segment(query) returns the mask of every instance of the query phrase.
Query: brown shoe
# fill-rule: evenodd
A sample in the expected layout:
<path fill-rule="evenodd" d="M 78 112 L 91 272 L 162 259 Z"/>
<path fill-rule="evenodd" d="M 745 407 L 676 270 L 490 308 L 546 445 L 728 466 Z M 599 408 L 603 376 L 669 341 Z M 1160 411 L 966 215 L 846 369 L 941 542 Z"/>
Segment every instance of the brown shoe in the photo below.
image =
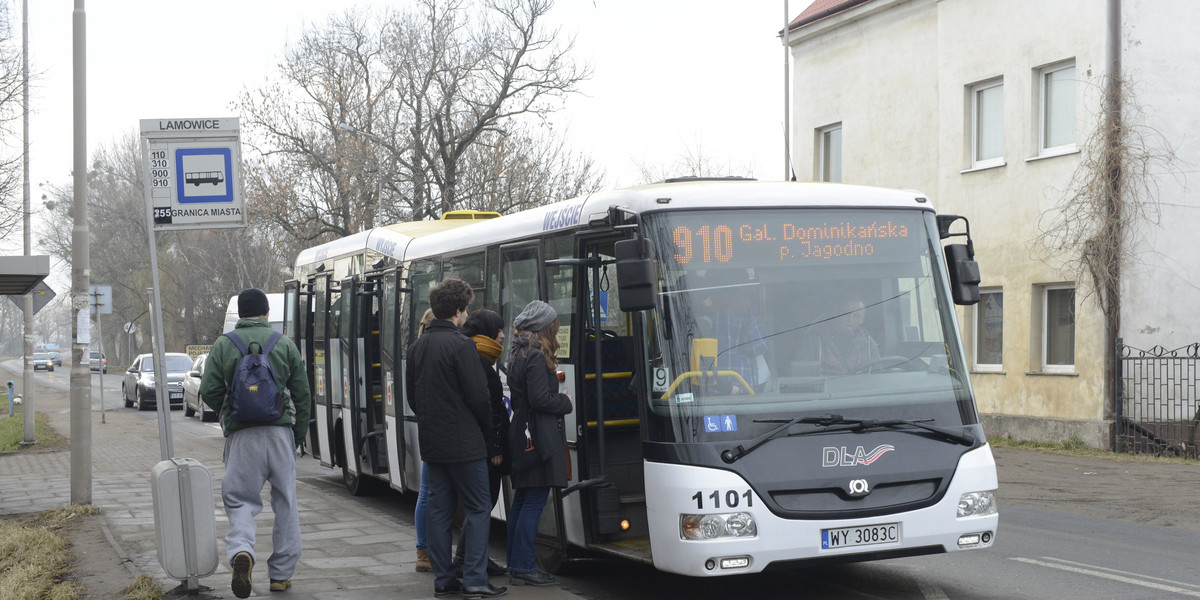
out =
<path fill-rule="evenodd" d="M 251 572 L 254 565 L 253 557 L 247 552 L 242 551 L 235 554 L 231 561 L 232 577 L 231 588 L 235 596 L 239 598 L 246 598 L 250 595 L 252 588 Z"/>
<path fill-rule="evenodd" d="M 432 572 L 432 567 L 429 560 L 428 549 L 417 549 L 417 559 L 415 569 L 416 572 Z"/>

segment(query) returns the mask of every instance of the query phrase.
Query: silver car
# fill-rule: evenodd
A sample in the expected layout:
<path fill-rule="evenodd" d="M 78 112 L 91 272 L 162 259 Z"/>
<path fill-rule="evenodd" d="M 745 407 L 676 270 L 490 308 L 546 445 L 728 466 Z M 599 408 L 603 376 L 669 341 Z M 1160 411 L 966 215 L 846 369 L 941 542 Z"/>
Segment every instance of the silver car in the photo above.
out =
<path fill-rule="evenodd" d="M 196 358 L 183 381 L 184 407 L 186 417 L 193 417 L 198 411 L 202 421 L 216 421 L 217 413 L 207 406 L 199 396 L 199 390 L 208 354 L 202 354 Z"/>
<path fill-rule="evenodd" d="M 33 371 L 42 370 L 46 370 L 49 372 L 53 372 L 55 368 L 53 361 L 50 355 L 47 353 L 41 352 L 43 353 L 34 353 L 32 357 Z"/>
<path fill-rule="evenodd" d="M 126 407 L 132 407 L 136 404 L 138 411 L 157 407 L 156 385 L 153 361 L 153 354 L 146 353 L 138 356 L 126 372 L 122 385 L 122 392 Z M 165 369 L 167 377 L 166 390 L 171 408 L 183 406 L 183 381 L 193 362 L 186 353 L 164 353 Z"/>
<path fill-rule="evenodd" d="M 106 356 L 97 351 L 91 351 L 89 354 L 89 365 L 90 371 L 96 372 L 97 371 L 107 375 L 107 361 Z"/>

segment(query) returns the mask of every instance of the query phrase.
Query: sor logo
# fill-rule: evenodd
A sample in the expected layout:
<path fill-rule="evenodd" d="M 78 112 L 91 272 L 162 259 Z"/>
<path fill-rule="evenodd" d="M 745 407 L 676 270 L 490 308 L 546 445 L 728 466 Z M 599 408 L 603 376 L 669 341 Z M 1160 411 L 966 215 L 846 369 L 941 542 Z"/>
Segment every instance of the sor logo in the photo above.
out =
<path fill-rule="evenodd" d="M 860 497 L 868 495 L 870 492 L 869 485 L 866 479 L 854 479 L 849 482 L 847 488 L 850 496 L 855 497 Z"/>
<path fill-rule="evenodd" d="M 890 444 L 881 444 L 868 452 L 862 446 L 858 446 L 852 453 L 847 447 L 823 447 L 822 467 L 849 467 L 870 465 L 886 453 L 896 449 Z"/>

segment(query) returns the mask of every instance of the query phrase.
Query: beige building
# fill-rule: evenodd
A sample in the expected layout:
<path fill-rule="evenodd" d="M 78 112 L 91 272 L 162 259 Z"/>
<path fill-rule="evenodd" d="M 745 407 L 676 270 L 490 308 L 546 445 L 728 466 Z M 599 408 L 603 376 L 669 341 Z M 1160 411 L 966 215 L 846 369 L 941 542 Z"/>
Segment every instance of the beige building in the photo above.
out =
<path fill-rule="evenodd" d="M 990 435 L 1059 441 L 1073 435 L 1094 446 L 1111 446 L 1116 405 L 1112 347 L 1115 337 L 1136 348 L 1177 348 L 1200 340 L 1200 263 L 1192 231 L 1200 224 L 1200 199 L 1188 189 L 1187 172 L 1200 164 L 1200 40 L 1200 1 L 1166 0 L 816 0 L 791 22 L 787 36 L 792 64 L 792 163 L 796 178 L 918 189 L 928 194 L 939 211 L 969 218 L 983 280 L 981 304 L 959 310 L 978 403 Z M 1119 264 L 1119 327 L 1110 332 L 1092 277 L 1079 264 L 1085 245 L 1075 242 L 1050 252 L 1046 240 L 1061 242 L 1099 206 L 1095 200 L 1070 206 L 1066 201 L 1086 183 L 1104 180 L 1095 165 L 1094 136 L 1101 135 L 1111 58 L 1131 87 L 1119 106 L 1133 133 L 1123 147 L 1132 157 L 1125 182 L 1150 194 L 1124 193 L 1125 206 L 1137 207 L 1136 197 L 1154 198 L 1122 230 L 1125 258 Z"/>

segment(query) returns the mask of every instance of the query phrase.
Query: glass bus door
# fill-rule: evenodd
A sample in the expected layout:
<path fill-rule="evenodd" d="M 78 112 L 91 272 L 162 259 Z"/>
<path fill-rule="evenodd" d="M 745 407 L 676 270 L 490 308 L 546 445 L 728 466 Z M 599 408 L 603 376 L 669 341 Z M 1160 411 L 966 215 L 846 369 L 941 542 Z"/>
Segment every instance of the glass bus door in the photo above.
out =
<path fill-rule="evenodd" d="M 310 392 L 314 393 L 312 361 L 312 342 L 311 331 L 307 328 L 311 322 L 311 292 L 301 292 L 299 280 L 289 280 L 284 283 L 284 304 L 283 335 L 294 342 L 301 355 L 302 362 L 305 366 Z M 310 401 L 310 419 L 307 445 L 315 457 L 318 447 L 315 436 L 316 410 Z"/>
<path fill-rule="evenodd" d="M 323 466 L 330 467 L 334 466 L 333 444 L 336 440 L 330 435 L 334 430 L 335 417 L 330 396 L 328 353 L 328 343 L 331 326 L 330 276 L 326 274 L 316 276 L 310 279 L 312 318 L 309 325 L 308 334 L 310 341 L 305 344 L 311 351 L 310 358 L 307 362 L 313 399 L 313 408 L 312 420 L 315 426 L 310 430 L 312 451 Z"/>
<path fill-rule="evenodd" d="M 378 348 L 378 343 L 367 344 L 373 330 L 377 338 L 378 327 L 371 327 L 370 310 L 373 283 L 355 277 L 342 280 L 339 344 L 339 372 L 342 394 L 339 426 L 341 446 L 339 454 L 345 488 L 355 495 L 363 495 L 370 487 L 370 478 L 379 466 L 375 451 L 382 436 L 375 433 L 371 417 L 374 400 L 370 393 L 373 388 L 370 373 L 371 364 L 370 347 Z"/>
<path fill-rule="evenodd" d="M 353 354 L 355 381 L 355 391 L 352 409 L 357 465 L 360 473 L 387 480 L 389 469 L 385 414 L 387 390 L 382 359 L 384 308 L 385 302 L 383 296 L 385 280 L 390 272 L 368 274 L 364 280 L 354 280 L 353 326 L 355 331 Z"/>
<path fill-rule="evenodd" d="M 613 244 L 620 239 L 609 236 L 599 239 L 582 239 L 578 253 L 587 266 L 577 270 L 578 305 L 576 310 L 581 326 L 574 342 L 578 347 L 577 420 L 581 439 L 577 440 L 579 459 L 583 514 L 588 516 L 584 524 L 589 545 L 636 558 L 648 558 L 650 550 L 645 500 L 645 488 L 639 412 L 640 399 L 635 382 L 639 380 L 640 350 L 635 324 L 636 314 L 622 312 L 619 307 Z"/>
<path fill-rule="evenodd" d="M 379 309 L 379 357 L 385 443 L 387 454 L 388 476 L 391 486 L 403 492 L 406 488 L 406 454 L 403 407 L 397 405 L 402 396 L 403 382 L 401 363 L 401 326 L 406 305 L 400 269 L 396 268 L 383 273 L 377 280 Z"/>

